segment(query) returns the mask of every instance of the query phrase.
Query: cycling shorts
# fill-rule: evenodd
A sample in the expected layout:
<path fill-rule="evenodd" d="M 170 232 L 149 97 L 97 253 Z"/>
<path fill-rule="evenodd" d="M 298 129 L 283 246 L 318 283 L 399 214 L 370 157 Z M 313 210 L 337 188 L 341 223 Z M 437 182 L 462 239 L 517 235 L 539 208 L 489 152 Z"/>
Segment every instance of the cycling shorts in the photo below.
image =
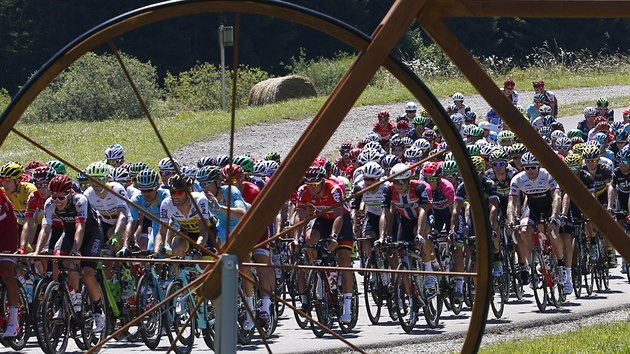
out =
<path fill-rule="evenodd" d="M 339 248 L 343 248 L 352 251 L 354 239 L 352 227 L 352 220 L 349 214 L 343 214 L 343 224 L 339 235 L 337 240 Z M 311 229 L 316 230 L 320 233 L 320 239 L 325 239 L 329 238 L 332 231 L 333 220 L 320 217 L 315 219 Z"/>
<path fill-rule="evenodd" d="M 417 219 L 408 219 L 400 216 L 399 220 L 396 241 L 401 242 L 407 242 L 412 243 L 415 241 L 416 233 L 416 228 L 418 221 Z"/>
<path fill-rule="evenodd" d="M 373 233 L 378 236 L 379 230 L 380 217 L 381 216 L 367 212 L 364 218 L 362 230 L 363 234 L 369 233 Z"/>
<path fill-rule="evenodd" d="M 102 231 L 98 223 L 85 223 L 85 231 L 81 248 L 79 251 L 83 257 L 96 257 L 100 256 L 102 248 L 104 244 Z M 72 223 L 64 223 L 63 236 L 59 238 L 55 244 L 54 251 L 54 255 L 69 255 L 72 251 L 74 244 L 74 240 L 76 228 L 76 224 Z M 81 260 L 81 267 L 90 267 L 96 269 L 98 261 L 87 260 L 85 261 Z"/>

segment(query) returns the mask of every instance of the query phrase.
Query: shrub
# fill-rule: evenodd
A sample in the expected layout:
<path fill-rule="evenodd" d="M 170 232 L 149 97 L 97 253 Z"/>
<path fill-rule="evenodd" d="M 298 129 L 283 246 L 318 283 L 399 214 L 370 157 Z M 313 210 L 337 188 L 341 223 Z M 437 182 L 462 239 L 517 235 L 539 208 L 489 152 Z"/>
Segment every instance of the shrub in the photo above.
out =
<path fill-rule="evenodd" d="M 219 67 L 209 63 L 200 63 L 176 76 L 168 72 L 164 81 L 166 99 L 170 108 L 176 111 L 186 110 L 197 111 L 203 111 L 221 109 L 221 72 Z M 271 77 L 268 73 L 258 68 L 241 65 L 238 71 L 238 80 L 236 96 L 236 102 L 237 108 L 247 104 L 248 95 L 251 88 L 257 83 Z M 226 69 L 226 108 L 231 108 L 232 71 Z"/>
<path fill-rule="evenodd" d="M 3 88 L 0 88 L 0 113 L 4 110 L 10 101 L 11 99 L 7 90 Z"/>
<path fill-rule="evenodd" d="M 292 57 L 289 63 L 284 65 L 286 69 L 293 74 L 305 76 L 311 79 L 317 91 L 321 95 L 329 95 L 346 71 L 348 70 L 354 59 L 354 56 L 348 53 L 339 52 L 334 58 L 328 59 L 324 58 L 310 59 L 306 59 L 306 53 L 304 49 L 300 49 L 300 53 L 298 57 Z"/>
<path fill-rule="evenodd" d="M 111 118 L 137 118 L 144 117 L 144 113 L 116 58 L 112 55 L 99 55 L 92 53 L 87 53 L 54 79 L 48 87 L 38 96 L 24 116 L 26 121 L 61 121 L 78 119 L 83 120 L 103 120 Z M 149 110 L 159 98 L 156 69 L 150 62 L 146 63 L 141 62 L 135 58 L 121 54 L 123 61 L 142 97 Z"/>

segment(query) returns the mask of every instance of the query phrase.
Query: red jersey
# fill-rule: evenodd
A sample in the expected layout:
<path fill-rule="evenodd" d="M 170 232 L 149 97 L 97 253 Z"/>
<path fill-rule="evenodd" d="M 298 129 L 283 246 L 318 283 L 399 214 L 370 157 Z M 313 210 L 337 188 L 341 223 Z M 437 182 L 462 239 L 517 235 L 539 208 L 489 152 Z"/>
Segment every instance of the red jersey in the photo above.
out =
<path fill-rule="evenodd" d="M 381 141 L 382 140 L 389 140 L 392 134 L 392 132 L 395 128 L 395 125 L 390 121 L 388 121 L 387 125 L 384 127 L 381 126 L 379 122 L 377 122 L 373 123 L 373 131 L 379 135 Z"/>
<path fill-rule="evenodd" d="M 257 196 L 260 192 L 260 188 L 255 184 L 248 181 L 244 181 L 242 186 L 241 193 L 243 197 L 243 198 L 247 203 L 252 204 Z"/>
<path fill-rule="evenodd" d="M 335 159 L 335 164 L 338 168 L 340 171 L 345 172 L 348 166 L 352 165 L 351 164 L 350 162 L 346 163 L 343 161 L 343 157 L 340 156 Z"/>
<path fill-rule="evenodd" d="M 307 185 L 303 185 L 298 189 L 297 196 L 298 204 L 297 208 L 303 210 L 308 206 L 317 211 L 320 212 L 342 201 L 345 194 L 345 191 L 341 189 L 338 184 L 331 180 L 325 179 L 322 186 L 323 189 L 319 196 L 315 197 L 309 191 Z M 334 220 L 335 216 L 332 208 L 321 216 L 326 219 Z M 350 210 L 345 202 L 342 206 L 343 214 L 347 214 Z"/>
<path fill-rule="evenodd" d="M 42 198 L 42 197 L 38 190 L 34 190 L 28 197 L 27 202 L 27 206 L 26 210 L 24 214 L 25 218 L 36 217 L 38 223 L 41 223 L 41 218 L 43 218 L 46 199 Z M 52 224 L 53 228 L 63 228 L 63 222 L 57 218 L 53 218 L 53 222 Z"/>
<path fill-rule="evenodd" d="M 3 189 L 0 189 L 0 252 L 7 252 L 12 253 L 16 251 L 19 243 L 18 222 L 11 202 L 5 193 Z"/>

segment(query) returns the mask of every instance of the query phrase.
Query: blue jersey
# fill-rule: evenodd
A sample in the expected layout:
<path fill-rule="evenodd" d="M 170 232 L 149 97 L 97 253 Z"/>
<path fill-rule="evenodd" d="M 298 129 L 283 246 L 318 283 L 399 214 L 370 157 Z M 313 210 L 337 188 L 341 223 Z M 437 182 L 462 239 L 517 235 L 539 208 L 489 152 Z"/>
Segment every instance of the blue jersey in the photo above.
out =
<path fill-rule="evenodd" d="M 222 211 L 214 212 L 212 213 L 218 218 L 217 231 L 217 237 L 223 244 L 226 240 L 227 236 L 227 229 L 228 221 L 226 212 Z M 249 209 L 250 205 L 246 203 L 237 187 L 231 185 L 230 207 L 243 207 L 247 210 Z M 228 194 L 228 186 L 221 186 L 222 200 L 218 203 L 224 206 L 227 206 Z M 240 219 L 231 213 L 229 223 L 229 227 L 230 233 L 236 226 Z"/>
<path fill-rule="evenodd" d="M 134 203 L 141 207 L 145 209 L 150 213 L 157 219 L 159 220 L 160 216 L 160 207 L 163 200 L 170 196 L 170 193 L 168 189 L 158 188 L 156 191 L 157 195 L 156 200 L 151 204 L 147 203 L 142 194 L 137 194 L 132 196 L 130 200 Z M 130 221 L 138 221 L 139 219 L 140 211 L 132 205 L 130 207 Z M 159 224 L 156 220 L 152 220 L 152 236 L 156 235 L 159 229 Z"/>

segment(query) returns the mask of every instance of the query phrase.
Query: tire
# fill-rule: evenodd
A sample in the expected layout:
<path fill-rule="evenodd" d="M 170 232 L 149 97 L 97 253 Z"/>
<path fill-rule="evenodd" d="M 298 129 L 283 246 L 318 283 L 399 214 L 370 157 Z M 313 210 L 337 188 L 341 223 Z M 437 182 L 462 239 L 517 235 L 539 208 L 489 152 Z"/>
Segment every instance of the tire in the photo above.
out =
<path fill-rule="evenodd" d="M 542 271 L 542 267 L 544 267 L 544 261 L 541 254 L 540 249 L 534 248 L 532 251 L 532 261 L 531 270 L 532 282 L 534 285 L 534 295 L 537 306 L 540 312 L 544 312 L 548 304 L 548 293 L 547 284 L 544 278 Z"/>
<path fill-rule="evenodd" d="M 431 328 L 437 328 L 439 324 L 444 303 L 443 300 L 443 294 L 441 294 L 438 286 L 436 294 L 429 295 L 426 288 L 419 282 L 424 282 L 424 277 L 417 276 L 414 277 L 415 287 L 418 289 L 423 289 L 422 291 L 424 292 L 423 297 L 425 305 L 423 307 L 423 312 L 427 325 Z"/>
<path fill-rule="evenodd" d="M 329 297 L 327 279 L 324 272 L 311 270 L 309 274 L 307 282 L 308 294 L 308 299 L 310 307 L 315 314 L 317 321 L 330 329 L 332 326 L 331 306 Z M 316 337 L 323 337 L 327 332 L 317 324 L 311 321 L 310 326 L 312 331 Z"/>
<path fill-rule="evenodd" d="M 202 330 L 202 334 L 204 341 L 208 347 L 210 349 L 214 351 L 215 334 L 215 329 L 216 319 L 215 315 L 214 308 L 209 300 L 204 300 L 207 302 L 201 306 L 205 306 L 205 310 L 203 312 L 205 315 L 206 327 Z"/>
<path fill-rule="evenodd" d="M 524 287 L 520 277 L 520 271 L 516 255 L 513 251 L 508 251 L 508 260 L 509 268 L 507 268 L 510 273 L 510 280 L 512 291 L 514 292 L 515 296 L 519 301 L 523 299 L 524 293 Z"/>
<path fill-rule="evenodd" d="M 155 350 L 159 345 L 163 330 L 163 324 L 164 316 L 161 309 L 155 311 L 141 320 L 139 324 L 139 329 L 138 331 L 143 342 L 150 350 Z M 159 289 L 156 289 L 151 272 L 146 272 L 140 279 L 137 286 L 136 299 L 136 312 L 140 315 L 153 307 L 160 302 L 159 295 Z"/>
<path fill-rule="evenodd" d="M 501 318 L 504 311 L 505 301 L 505 295 L 507 284 L 504 275 L 500 277 L 492 277 L 493 282 L 492 285 L 492 290 L 493 292 L 491 302 L 491 308 L 494 315 L 497 319 Z"/>
<path fill-rule="evenodd" d="M 352 290 L 351 311 L 351 320 L 349 324 L 344 324 L 339 321 L 339 325 L 342 333 L 346 334 L 351 332 L 356 325 L 358 321 L 359 305 L 359 299 L 358 284 L 355 273 L 352 271 L 353 286 Z M 339 304 L 339 311 L 338 318 L 340 318 L 342 314 L 343 308 L 343 297 L 342 295 L 338 297 L 341 300 Z M 341 295 L 341 288 L 338 288 L 340 293 Z M 338 276 L 341 277 L 341 274 Z"/>
<path fill-rule="evenodd" d="M 42 304 L 43 331 L 45 344 L 47 348 L 47 353 L 54 354 L 60 354 L 65 353 L 69 341 L 70 323 L 69 305 L 66 301 L 64 291 L 60 283 L 53 281 L 47 286 Z M 57 319 L 53 317 L 57 311 L 61 311 L 62 317 Z"/>
<path fill-rule="evenodd" d="M 548 273 L 547 276 L 552 284 L 550 285 L 547 281 L 548 288 L 549 298 L 552 304 L 558 309 L 561 307 L 562 299 L 564 291 L 563 287 L 559 284 L 558 280 L 559 274 L 558 275 L 559 269 L 555 256 L 549 253 L 549 257 L 550 269 L 547 270 Z"/>
<path fill-rule="evenodd" d="M 582 245 L 580 241 L 581 234 L 578 232 L 576 236 L 572 240 L 573 257 L 572 270 L 572 276 L 570 281 L 572 281 L 574 292 L 576 299 L 580 299 L 582 292 L 582 283 L 583 279 L 582 275 L 583 265 L 583 249 Z"/>
<path fill-rule="evenodd" d="M 416 295 L 416 291 L 412 275 L 403 273 L 398 273 L 396 277 L 395 292 L 394 298 L 391 300 L 396 302 L 395 307 L 399 323 L 402 329 L 407 333 L 411 333 L 417 322 L 418 318 L 419 301 L 418 297 L 419 291 Z M 409 270 L 408 266 L 404 263 L 401 263 L 397 269 L 400 270 Z M 405 288 L 405 281 L 407 281 L 412 291 L 407 292 Z"/>
<path fill-rule="evenodd" d="M 364 274 L 363 281 L 363 285 L 364 301 L 368 318 L 372 324 L 378 324 L 380 317 L 383 301 L 381 294 L 381 290 L 383 286 L 380 273 L 373 273 L 368 271 Z M 377 268 L 373 257 L 370 257 L 366 268 Z"/>
<path fill-rule="evenodd" d="M 80 315 L 80 321 L 81 325 L 80 327 L 81 337 L 84 344 L 89 349 L 107 337 L 108 331 L 108 326 L 112 325 L 109 320 L 110 319 L 107 313 L 109 309 L 106 299 L 101 289 L 101 301 L 103 305 L 103 309 L 102 309 L 105 320 L 105 325 L 102 331 L 95 333 L 91 330 L 94 322 L 94 317 L 95 311 L 93 302 L 90 297 L 86 286 L 83 286 L 81 294 L 82 296 L 82 310 Z"/>
<path fill-rule="evenodd" d="M 171 325 L 167 331 L 168 338 L 171 345 L 175 342 L 174 351 L 178 354 L 189 354 L 192 350 L 195 338 L 195 328 L 196 322 L 194 319 L 189 321 L 190 317 L 196 315 L 192 312 L 195 306 L 192 298 L 193 294 L 188 291 L 184 291 L 169 302 L 166 312 L 170 319 Z M 166 298 L 180 289 L 184 286 L 180 280 L 175 280 L 167 287 Z M 184 330 L 180 338 L 176 338 L 181 330 Z"/>
<path fill-rule="evenodd" d="M 246 305 L 243 301 L 245 300 L 245 296 L 242 290 L 239 290 L 239 296 L 237 302 L 237 340 L 239 344 L 244 345 L 249 344 L 253 338 L 254 328 L 250 330 L 246 330 L 243 326 L 244 321 L 247 317 L 247 312 Z"/>
<path fill-rule="evenodd" d="M 285 279 L 276 279 L 275 294 L 281 298 L 286 301 L 288 296 L 287 295 L 286 284 L 284 280 Z M 284 302 L 278 301 L 274 301 L 275 306 L 275 310 L 277 317 L 278 317 L 282 316 L 285 310 L 285 306 Z"/>
<path fill-rule="evenodd" d="M 31 315 L 32 315 L 34 319 L 33 328 L 40 348 L 47 354 L 48 347 L 45 344 L 43 332 L 43 320 L 41 308 L 41 305 L 43 301 L 46 289 L 48 284 L 48 280 L 44 277 L 38 281 L 34 289 Z"/>
<path fill-rule="evenodd" d="M 19 281 L 17 281 L 18 289 L 19 290 L 18 321 L 20 329 L 17 336 L 14 338 L 3 340 L 4 344 L 9 346 L 16 351 L 20 351 L 25 348 L 31 333 L 30 314 L 28 300 L 24 289 Z M 6 300 L 6 290 L 2 294 L 2 301 L 4 312 L 8 315 L 9 306 Z"/>
<path fill-rule="evenodd" d="M 474 277 L 466 277 L 464 281 L 464 302 L 468 307 L 472 309 L 474 303 L 475 289 Z M 470 273 L 474 272 L 475 263 L 473 259 L 469 259 L 466 265 L 466 272 Z M 466 255 L 465 257 L 465 263 L 466 261 Z"/>
<path fill-rule="evenodd" d="M 132 276 L 131 281 L 127 280 L 123 280 L 130 283 L 126 285 L 134 290 L 133 295 L 128 298 L 121 301 L 121 325 L 125 325 L 130 322 L 141 314 L 137 312 L 137 285 L 138 279 Z M 126 330 L 126 340 L 131 343 L 137 342 L 140 338 L 140 325 L 135 324 Z"/>
<path fill-rule="evenodd" d="M 584 283 L 586 292 L 588 296 L 592 295 L 594 289 L 595 277 L 595 269 L 594 265 L 595 261 L 590 258 L 590 254 L 585 252 L 585 256 L 583 264 Z"/>
<path fill-rule="evenodd" d="M 292 305 L 298 309 L 303 308 L 300 296 L 298 285 L 298 274 L 299 270 L 293 269 L 290 274 L 289 284 L 287 284 L 288 292 L 291 297 Z M 294 310 L 294 317 L 299 327 L 303 329 L 307 328 L 309 324 L 309 320 L 307 318 L 300 315 Z M 307 310 L 307 314 L 310 315 L 310 310 L 308 306 L 306 306 Z M 296 266 L 300 264 L 296 261 L 293 265 Z M 306 294 L 308 289 L 305 289 Z"/>

